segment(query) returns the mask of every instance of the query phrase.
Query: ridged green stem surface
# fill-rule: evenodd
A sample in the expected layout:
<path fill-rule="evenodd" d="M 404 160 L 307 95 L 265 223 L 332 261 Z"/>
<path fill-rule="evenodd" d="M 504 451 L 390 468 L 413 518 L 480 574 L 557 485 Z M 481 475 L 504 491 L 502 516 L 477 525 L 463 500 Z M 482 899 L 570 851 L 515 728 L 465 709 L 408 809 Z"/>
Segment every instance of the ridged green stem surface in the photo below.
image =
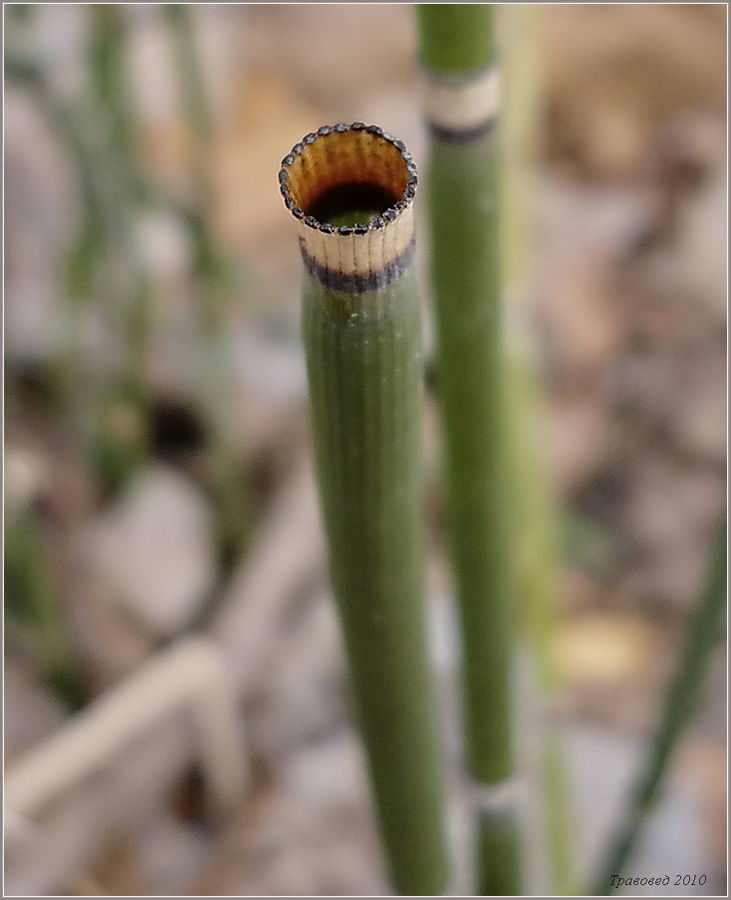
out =
<path fill-rule="evenodd" d="M 520 859 L 520 837 L 515 812 L 510 809 L 489 814 L 481 813 L 478 819 L 478 854 L 477 890 L 479 896 L 521 896 Z"/>
<path fill-rule="evenodd" d="M 590 893 L 600 896 L 611 894 L 616 889 L 612 882 L 612 876 L 626 877 L 628 864 L 649 816 L 655 808 L 668 773 L 673 755 L 697 702 L 704 675 L 713 651 L 722 636 L 723 618 L 727 594 L 727 534 L 725 524 L 719 530 L 705 590 L 689 623 L 678 671 L 668 688 L 659 728 L 648 750 L 646 761 L 632 790 L 625 812 L 606 855 L 602 870 Z"/>
<path fill-rule="evenodd" d="M 420 4 L 417 9 L 420 27 L 420 50 L 422 63 L 432 70 L 445 74 L 461 74 L 484 66 L 491 61 L 493 54 L 493 6 L 486 4 Z"/>
<path fill-rule="evenodd" d="M 453 562 L 461 615 L 464 667 L 467 760 L 471 774 L 480 784 L 497 784 L 514 774 L 511 703 L 512 611 L 506 483 L 503 342 L 501 317 L 497 142 L 494 129 L 482 137 L 456 141 L 432 139 L 428 177 L 428 195 L 431 226 L 432 277 L 438 348 L 438 384 L 444 428 L 447 499 Z M 487 64 L 493 57 L 493 10 L 491 6 L 439 5 L 418 7 L 422 63 L 439 74 L 466 74 Z M 515 810 L 506 807 L 501 813 L 481 814 L 478 831 L 479 889 L 482 894 L 519 894 L 519 837 Z"/>
<path fill-rule="evenodd" d="M 412 271 L 386 288 L 359 295 L 332 291 L 308 274 L 305 281 L 304 318 L 315 454 L 332 581 L 344 633 L 353 699 L 366 750 L 382 835 L 394 887 L 401 894 L 438 894 L 445 886 L 447 863 L 442 824 L 441 772 L 426 635 L 423 585 L 421 420 L 422 398 L 422 357 L 419 310 Z"/>
<path fill-rule="evenodd" d="M 497 193 L 493 135 L 462 145 L 433 142 L 428 180 L 432 233 L 432 269 L 438 341 L 438 383 L 444 428 L 450 536 L 462 623 L 468 765 L 472 775 L 481 783 L 497 783 L 513 774 L 510 672 L 512 653 L 512 609 L 509 570 L 504 443 L 503 374 L 501 318 L 498 296 Z M 518 844 L 515 822 L 509 817 L 480 821 L 482 893 L 509 894 L 517 890 Z"/>
<path fill-rule="evenodd" d="M 444 424 L 450 533 L 463 627 L 469 767 L 474 777 L 483 782 L 498 782 L 513 773 L 509 676 L 512 637 L 510 593 L 508 584 L 505 464 L 503 457 L 503 375 L 501 320 L 498 293 L 497 205 L 492 135 L 462 146 L 433 142 L 428 182 L 432 230 L 432 267 L 438 342 L 438 387 Z"/>

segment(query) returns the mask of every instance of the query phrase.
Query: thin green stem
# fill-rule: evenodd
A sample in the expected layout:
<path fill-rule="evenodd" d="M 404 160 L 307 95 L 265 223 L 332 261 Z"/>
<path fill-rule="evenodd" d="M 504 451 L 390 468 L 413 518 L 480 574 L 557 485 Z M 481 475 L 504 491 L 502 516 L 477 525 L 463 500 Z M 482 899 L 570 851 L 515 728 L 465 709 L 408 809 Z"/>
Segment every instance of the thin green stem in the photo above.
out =
<path fill-rule="evenodd" d="M 234 268 L 219 247 L 210 226 L 214 198 L 207 159 L 213 132 L 213 120 L 197 45 L 192 11 L 183 4 L 167 4 L 160 9 L 168 25 L 180 95 L 181 110 L 190 136 L 195 205 L 185 218 L 192 247 L 194 275 L 206 348 L 206 362 L 201 379 L 205 405 L 211 411 L 212 439 L 212 485 L 218 516 L 218 540 L 222 562 L 229 564 L 236 556 L 245 540 L 249 507 L 248 484 L 246 467 L 241 450 L 222 429 L 220 410 L 226 384 L 230 381 L 231 361 L 226 340 L 226 329 L 228 325 L 227 306 L 233 287 Z"/>
<path fill-rule="evenodd" d="M 106 247 L 113 282 L 118 282 L 118 291 L 123 298 L 124 314 L 122 329 L 126 363 L 124 377 L 129 392 L 139 402 L 144 402 L 146 391 L 144 383 L 144 366 L 149 335 L 150 283 L 137 244 L 134 221 L 137 135 L 129 97 L 126 55 L 128 32 L 124 9 L 112 4 L 94 5 L 90 11 L 92 28 L 89 55 L 90 85 L 92 89 L 92 99 L 107 122 L 106 143 L 100 155 L 110 167 L 108 183 L 116 213 L 117 238 Z"/>
<path fill-rule="evenodd" d="M 418 8 L 422 60 L 427 70 L 427 115 L 432 135 L 428 176 L 428 191 L 432 257 L 432 282 L 438 346 L 437 383 L 444 428 L 447 501 L 452 557 L 461 616 L 463 646 L 467 759 L 471 775 L 483 785 L 499 785 L 514 774 L 514 760 L 511 685 L 513 626 L 509 524 L 507 515 L 504 377 L 499 236 L 498 158 L 490 67 L 494 54 L 492 6 L 458 5 L 423 5 Z M 479 821 L 480 891 L 494 895 L 519 892 L 518 830 L 515 809 L 509 805 L 496 814 L 484 809 Z M 479 92 L 483 109 L 468 101 Z"/>
<path fill-rule="evenodd" d="M 174 54 L 186 117 L 198 139 L 203 142 L 210 139 L 212 129 L 210 112 L 203 78 L 199 62 L 190 10 L 184 4 L 168 4 L 161 9 L 169 24 L 174 43 Z"/>
<path fill-rule="evenodd" d="M 623 876 L 648 820 L 659 800 L 675 753 L 697 703 L 706 670 L 713 657 L 712 652 L 719 642 L 727 593 L 727 544 L 725 519 L 716 539 L 706 586 L 698 604 L 690 619 L 677 672 L 668 688 L 658 729 L 649 747 L 641 770 L 633 787 L 601 870 L 590 893 L 600 896 L 611 894 L 616 888 L 615 876 Z"/>
<path fill-rule="evenodd" d="M 477 858 L 478 862 L 477 883 L 480 896 L 521 896 L 521 860 L 519 828 L 515 812 L 511 808 L 498 811 L 480 811 L 478 817 L 478 847 Z"/>
<path fill-rule="evenodd" d="M 98 4 L 90 9 L 91 29 L 91 39 L 89 51 L 89 73 L 94 92 L 109 121 L 110 143 L 116 155 L 128 162 L 133 154 L 135 138 L 127 85 L 125 58 L 127 39 L 127 24 L 123 9 L 113 4 Z"/>
<path fill-rule="evenodd" d="M 55 588 L 54 575 L 45 543 L 45 535 L 42 527 L 31 510 L 12 510 L 7 513 L 4 583 L 6 635 L 11 638 L 16 637 L 20 645 L 27 644 L 36 654 L 41 667 L 49 683 L 74 710 L 80 708 L 85 700 L 81 674 L 73 653 L 67 643 L 62 621 L 58 593 Z"/>
<path fill-rule="evenodd" d="M 496 782 L 511 775 L 513 754 L 510 728 L 509 679 L 511 631 L 506 548 L 503 435 L 504 428 L 502 331 L 499 286 L 497 179 L 494 139 L 491 134 L 474 141 L 454 144 L 432 140 L 428 178 L 428 194 L 432 244 L 433 297 L 437 324 L 438 356 L 437 381 L 444 424 L 450 533 L 462 617 L 466 659 L 468 751 L 471 773 L 481 781 Z"/>
<path fill-rule="evenodd" d="M 511 775 L 513 766 L 509 682 L 512 630 L 507 561 L 503 437 L 504 428 L 501 317 L 497 294 L 496 189 L 491 135 L 471 144 L 452 146 L 433 141 L 428 181 L 432 237 L 432 268 L 438 344 L 438 389 L 444 425 L 449 524 L 464 639 L 468 752 L 470 771 L 480 782 L 497 782 Z"/>
<path fill-rule="evenodd" d="M 530 642 L 538 692 L 542 700 L 550 704 L 562 687 L 561 679 L 555 663 L 554 644 L 556 629 L 558 596 L 556 574 L 558 556 L 556 518 L 536 419 L 539 406 L 536 377 L 523 353 L 514 345 L 508 357 L 507 373 L 511 398 L 509 472 L 508 480 L 511 487 L 511 542 L 514 548 L 516 594 L 521 600 L 521 629 Z M 539 716 L 539 721 L 529 727 L 539 729 L 540 777 L 545 838 L 552 893 L 562 895 L 573 893 L 573 823 L 570 780 L 564 755 L 562 737 L 556 724 Z"/>
<path fill-rule="evenodd" d="M 124 8 L 112 5 L 98 5 L 90 10 L 90 42 L 88 55 L 89 85 L 88 105 L 95 117 L 105 124 L 94 157 L 95 166 L 102 174 L 106 207 L 114 209 L 113 219 L 103 238 L 95 268 L 93 283 L 95 295 L 112 293 L 112 328 L 118 332 L 123 355 L 123 364 L 116 383 L 107 386 L 98 399 L 97 427 L 92 446 L 94 461 L 106 489 L 115 491 L 141 463 L 146 449 L 144 420 L 149 408 L 150 398 L 145 373 L 149 344 L 153 288 L 138 242 L 135 217 L 142 199 L 136 188 L 138 180 L 138 136 L 130 97 L 127 66 L 128 26 Z M 82 233 L 91 223 L 87 220 L 82 226 Z"/>
<path fill-rule="evenodd" d="M 108 389 L 90 377 L 79 349 L 80 316 L 84 301 L 102 291 L 107 301 L 105 308 L 117 316 L 119 308 L 125 310 L 124 332 L 133 350 L 134 359 L 125 366 L 123 402 L 137 402 L 141 395 L 141 361 L 144 344 L 146 279 L 138 270 L 137 257 L 132 252 L 127 190 L 119 186 L 126 164 L 117 157 L 110 157 L 111 127 L 102 142 L 91 124 L 96 115 L 87 97 L 86 103 L 65 101 L 57 95 L 44 70 L 35 60 L 11 57 L 6 60 L 6 72 L 13 81 L 30 91 L 67 152 L 78 179 L 82 219 L 78 236 L 70 248 L 65 274 L 69 300 L 65 307 L 65 345 L 58 369 L 59 392 L 65 418 L 75 423 L 105 482 L 116 485 L 138 461 L 141 447 L 137 441 L 130 447 L 118 446 L 115 439 L 98 431 L 90 432 L 90 425 L 108 421 L 108 407 L 119 403 L 119 397 L 107 398 Z M 109 69 L 117 72 L 116 66 L 106 67 L 104 97 L 98 97 L 105 119 L 112 109 L 107 107 Z M 94 41 L 91 53 L 95 70 L 100 64 L 99 41 Z M 96 406 L 97 415 L 89 417 L 89 404 Z M 80 408 L 80 398 L 85 398 L 85 409 Z M 104 28 L 111 26 L 103 19 Z"/>
<path fill-rule="evenodd" d="M 200 274 L 202 310 L 207 328 L 213 333 L 219 332 L 223 324 L 222 309 L 225 292 L 221 290 L 227 279 L 229 266 L 218 250 L 208 224 L 213 194 L 206 157 L 213 132 L 212 116 L 196 41 L 191 13 L 185 5 L 170 4 L 162 7 L 162 13 L 168 23 L 180 91 L 181 109 L 191 137 L 192 160 L 197 198 L 197 214 L 189 218 L 189 229 L 193 247 L 196 271 Z"/>
<path fill-rule="evenodd" d="M 494 51 L 494 8 L 487 4 L 424 4 L 418 6 L 420 30 L 420 54 L 422 63 L 430 70 L 446 74 L 462 75 L 467 72 L 481 68 L 492 60 Z"/>
<path fill-rule="evenodd" d="M 573 807 L 571 803 L 572 789 L 563 741 L 554 726 L 548 725 L 542 739 L 542 777 L 549 869 L 553 894 L 558 895 L 569 895 L 575 893 L 574 846 Z"/>
<path fill-rule="evenodd" d="M 510 480 L 513 490 L 511 504 L 514 514 L 512 539 L 517 549 L 516 570 L 516 594 L 520 599 L 523 630 L 530 641 L 539 696 L 550 705 L 563 685 L 552 657 L 557 620 L 557 514 L 549 480 L 540 424 L 541 399 L 538 395 L 538 378 L 529 356 L 515 342 L 508 348 L 511 407 L 511 434 L 515 433 Z M 541 76 L 540 6 L 516 4 L 505 8 L 502 21 L 504 108 L 500 137 L 502 144 L 502 258 L 503 286 L 507 304 L 522 301 L 533 282 L 531 243 L 531 205 L 535 187 L 544 80 Z M 546 892 L 558 895 L 574 894 L 574 809 L 571 780 L 559 725 L 542 715 L 532 725 L 539 748 L 541 794 L 537 804 L 541 812 L 549 878 Z"/>

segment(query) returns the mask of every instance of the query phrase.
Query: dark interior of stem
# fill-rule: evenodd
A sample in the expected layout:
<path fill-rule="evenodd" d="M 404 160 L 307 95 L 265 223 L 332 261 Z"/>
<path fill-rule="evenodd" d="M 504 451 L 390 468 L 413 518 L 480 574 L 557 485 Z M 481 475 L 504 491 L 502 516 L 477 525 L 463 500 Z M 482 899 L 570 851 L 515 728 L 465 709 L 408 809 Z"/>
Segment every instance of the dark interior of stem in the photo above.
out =
<path fill-rule="evenodd" d="M 328 223 L 335 226 L 367 224 L 371 218 L 379 215 L 399 200 L 388 190 L 377 184 L 352 182 L 336 185 L 327 189 L 314 201 L 306 212 L 322 223 Z"/>

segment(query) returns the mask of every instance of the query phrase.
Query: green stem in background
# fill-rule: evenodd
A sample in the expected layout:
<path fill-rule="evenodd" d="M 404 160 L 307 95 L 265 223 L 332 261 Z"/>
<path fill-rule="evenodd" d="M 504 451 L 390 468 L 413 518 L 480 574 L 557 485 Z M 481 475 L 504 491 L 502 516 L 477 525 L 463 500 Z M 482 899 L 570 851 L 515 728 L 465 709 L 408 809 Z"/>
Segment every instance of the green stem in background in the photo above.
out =
<path fill-rule="evenodd" d="M 542 424 L 538 374 L 532 362 L 536 352 L 526 352 L 527 335 L 520 333 L 509 340 L 507 351 L 508 394 L 511 398 L 509 430 L 513 444 L 509 452 L 512 524 L 511 541 L 514 546 L 515 587 L 521 614 L 521 630 L 530 642 L 540 706 L 548 702 L 548 714 L 527 723 L 531 747 L 536 738 L 542 790 L 536 804 L 543 826 L 550 883 L 541 890 L 558 895 L 574 894 L 573 809 L 571 783 L 559 726 L 554 720 L 552 706 L 563 685 L 554 662 L 554 640 L 557 622 L 558 582 L 557 511 L 550 483 Z M 501 16 L 501 37 L 503 49 L 504 107 L 500 135 L 502 147 L 501 184 L 502 280 L 506 306 L 520 308 L 534 285 L 531 247 L 533 235 L 532 203 L 536 193 L 536 172 L 544 98 L 539 35 L 541 8 L 530 4 L 505 7 Z"/>
<path fill-rule="evenodd" d="M 508 679 L 511 636 L 505 545 L 502 436 L 504 419 L 502 396 L 503 372 L 503 346 L 500 298 L 496 146 L 493 132 L 473 140 L 431 140 L 428 180 L 428 197 L 432 244 L 432 275 L 438 346 L 438 386 L 445 429 L 448 503 L 456 577 L 463 618 L 466 660 L 468 751 L 471 772 L 482 782 L 498 782 L 512 773 L 512 755 Z M 452 6 L 425 6 L 419 9 L 424 45 L 443 20 L 449 22 Z M 475 7 L 478 21 L 470 27 L 465 12 L 472 7 L 456 6 L 471 40 L 487 10 L 483 5 Z"/>
<path fill-rule="evenodd" d="M 648 820 L 657 804 L 670 769 L 673 756 L 698 702 L 704 676 L 722 633 L 724 612 L 727 594 L 727 537 L 725 519 L 715 540 L 706 586 L 702 596 L 690 619 L 677 672 L 668 688 L 658 729 L 648 749 L 645 761 L 630 795 L 614 837 L 609 846 L 602 869 L 590 893 L 600 896 L 612 894 L 616 887 L 612 882 L 613 876 L 623 876 Z"/>
<path fill-rule="evenodd" d="M 495 86 L 493 31 L 493 8 L 485 5 L 419 5 L 421 57 L 427 73 L 427 117 L 432 136 L 428 180 L 428 194 L 431 231 L 433 296 L 438 342 L 438 385 L 444 426 L 447 498 L 452 552 L 463 636 L 467 760 L 472 777 L 482 785 L 494 785 L 506 799 L 504 808 L 485 803 L 480 814 L 480 893 L 506 895 L 520 893 L 518 816 L 504 784 L 514 773 L 511 673 L 513 650 L 513 615 L 506 502 L 504 374 L 500 268 Z"/>
<path fill-rule="evenodd" d="M 212 189 L 207 161 L 208 150 L 213 133 L 213 122 L 195 36 L 191 12 L 185 5 L 167 4 L 160 9 L 169 27 L 180 92 L 181 107 L 191 139 L 197 215 L 189 216 L 188 227 L 193 248 L 196 270 L 201 280 L 202 306 L 207 328 L 213 332 L 220 330 L 223 321 L 221 306 L 226 293 L 220 289 L 227 287 L 229 265 L 217 249 L 215 238 L 211 235 L 208 222 L 212 204 Z"/>
<path fill-rule="evenodd" d="M 106 491 L 116 492 L 146 453 L 147 388 L 142 377 L 148 339 L 152 286 L 135 247 L 135 214 L 144 207 L 154 207 L 179 220 L 190 237 L 210 351 L 203 373 L 207 385 L 201 402 L 207 410 L 220 403 L 230 364 L 222 355 L 223 322 L 219 313 L 225 293 L 232 287 L 227 264 L 208 226 L 208 191 L 199 189 L 191 206 L 166 193 L 141 173 L 135 124 L 127 88 L 126 53 L 127 27 L 121 9 L 104 6 L 90 9 L 91 36 L 88 57 L 90 91 L 73 103 L 63 101 L 54 91 L 43 68 L 32 58 L 13 56 L 6 59 L 6 74 L 16 83 L 31 91 L 64 146 L 76 171 L 81 199 L 81 223 L 65 265 L 66 306 L 66 347 L 57 370 L 66 421 L 77 421 L 82 434 L 94 423 L 94 433 L 87 435 L 95 468 Z M 223 557 L 237 556 L 244 541 L 248 486 L 240 448 L 221 435 L 219 424 L 214 429 L 211 469 Z M 79 352 L 80 317 L 85 303 L 103 295 L 107 312 L 116 319 L 113 329 L 123 328 L 125 366 L 118 383 L 102 391 L 97 379 L 91 380 Z M 189 37 L 175 42 L 176 62 L 183 85 L 183 108 L 190 119 L 192 108 L 199 110 L 190 130 L 198 144 L 208 133 L 207 114 L 198 60 L 195 56 L 187 9 L 165 7 L 165 12 Z M 89 417 L 89 403 L 94 396 L 98 412 Z M 85 398 L 85 409 L 77 408 L 80 397 Z M 190 91 L 198 100 L 190 102 Z"/>
<path fill-rule="evenodd" d="M 486 4 L 425 4 L 418 7 L 420 30 L 420 52 L 422 64 L 429 70 L 446 75 L 462 76 L 483 67 L 492 61 L 494 54 L 495 19 L 493 6 Z"/>
<path fill-rule="evenodd" d="M 120 159 L 115 149 L 110 155 L 112 125 L 102 142 L 98 133 L 97 112 L 87 97 L 86 103 L 65 101 L 57 95 L 44 69 L 33 59 L 9 58 L 6 62 L 6 74 L 16 83 L 30 91 L 67 152 L 78 179 L 82 219 L 78 236 L 70 248 L 65 274 L 68 302 L 65 306 L 65 345 L 57 370 L 60 400 L 66 422 L 75 422 L 105 484 L 114 489 L 139 462 L 143 444 L 137 440 L 139 429 L 134 430 L 134 441 L 128 446 L 119 445 L 114 436 L 90 430 L 89 426 L 121 418 L 114 411 L 108 416 L 110 406 L 138 404 L 141 394 L 141 360 L 145 342 L 147 281 L 140 271 L 136 255 L 131 252 L 129 207 L 131 179 L 120 187 L 127 161 Z M 83 355 L 79 351 L 80 316 L 84 303 L 99 293 L 105 296 L 105 309 L 118 316 L 118 310 L 126 310 L 123 345 L 133 347 L 132 358 L 125 366 L 123 396 L 107 397 L 108 389 L 89 376 Z M 107 46 L 108 39 L 92 41 L 91 58 L 94 70 L 104 68 L 104 95 L 98 98 L 104 121 L 117 102 L 109 98 L 109 72 L 118 68 L 100 63 L 101 46 Z M 89 416 L 90 404 L 98 411 Z M 110 24 L 104 19 L 101 23 L 107 29 Z"/>
<path fill-rule="evenodd" d="M 246 539 L 250 503 L 247 471 L 241 448 L 224 430 L 226 388 L 231 379 L 232 362 L 227 351 L 227 329 L 231 320 L 227 304 L 235 286 L 233 266 L 220 249 L 210 226 L 213 208 L 213 193 L 207 160 L 213 132 L 213 121 L 196 40 L 192 11 L 184 5 L 168 4 L 160 8 L 169 28 L 180 95 L 181 110 L 191 139 L 195 206 L 185 218 L 192 249 L 194 274 L 205 341 L 207 346 L 206 361 L 200 380 L 203 387 L 203 403 L 211 414 L 209 418 L 212 436 L 211 463 L 212 491 L 217 512 L 218 538 L 222 564 L 224 569 L 236 559 Z"/>
<path fill-rule="evenodd" d="M 548 704 L 547 714 L 528 724 L 532 738 L 537 738 L 539 775 L 542 790 L 538 806 L 543 819 L 548 870 L 551 878 L 549 893 L 562 895 L 574 893 L 573 867 L 573 822 L 570 778 L 566 763 L 562 737 L 557 724 L 553 721 L 551 705 L 560 694 L 563 682 L 555 664 L 554 643 L 557 621 L 557 561 L 559 556 L 553 498 L 548 481 L 537 413 L 540 406 L 536 377 L 520 348 L 512 346 L 508 357 L 507 375 L 512 402 L 509 425 L 510 465 L 508 480 L 512 490 L 511 511 L 511 540 L 514 546 L 515 589 L 520 601 L 521 626 L 529 641 L 540 707 Z"/>
<path fill-rule="evenodd" d="M 284 161 L 280 176 L 286 203 L 300 220 L 300 239 L 305 267 L 303 322 L 309 381 L 314 449 L 333 589 L 343 627 L 353 700 L 365 747 L 384 846 L 394 887 L 401 894 L 436 895 L 444 889 L 448 869 L 443 828 L 441 769 L 427 641 L 423 577 L 422 354 L 419 306 L 412 263 L 413 241 L 412 179 L 416 174 L 409 156 L 379 131 L 357 123 L 309 134 Z M 335 216 L 364 208 L 347 196 L 354 182 L 381 185 L 391 193 L 394 205 L 362 227 L 332 226 Z M 322 227 L 314 217 L 318 201 L 329 193 L 340 196 L 340 209 L 331 208 Z"/>
<path fill-rule="evenodd" d="M 6 521 L 5 567 L 4 576 L 6 637 L 21 647 L 26 646 L 36 657 L 49 683 L 73 710 L 81 708 L 86 700 L 81 673 L 66 641 L 43 529 L 32 510 L 8 510 Z"/>
<path fill-rule="evenodd" d="M 477 881 L 479 896 L 520 896 L 520 837 L 513 800 L 508 799 L 503 808 L 490 808 L 489 804 L 481 804 L 479 808 L 477 839 Z"/>
<path fill-rule="evenodd" d="M 94 5 L 90 10 L 92 31 L 89 58 L 89 68 L 92 99 L 107 125 L 106 142 L 103 153 L 110 165 L 109 189 L 115 201 L 117 236 L 106 249 L 112 282 L 116 283 L 124 314 L 122 330 L 124 335 L 125 365 L 124 380 L 131 395 L 139 402 L 145 402 L 147 391 L 144 382 L 144 368 L 149 332 L 150 290 L 149 279 L 139 250 L 135 229 L 136 199 L 134 189 L 136 180 L 137 136 L 130 103 L 126 62 L 128 31 L 124 8 L 112 4 Z"/>
<path fill-rule="evenodd" d="M 105 171 L 104 186 L 108 204 L 115 212 L 112 227 L 106 231 L 94 272 L 93 287 L 95 296 L 105 296 L 107 310 L 111 306 L 112 328 L 119 333 L 124 363 L 115 384 L 108 385 L 99 398 L 92 452 L 105 489 L 116 491 L 141 463 L 146 450 L 144 422 L 149 411 L 150 397 L 145 372 L 150 339 L 150 315 L 153 304 L 153 288 L 138 244 L 136 220 L 141 198 L 136 188 L 138 179 L 138 136 L 129 94 L 129 75 L 127 67 L 128 25 L 123 8 L 110 4 L 90 8 L 89 85 L 89 107 L 105 126 L 97 152 L 98 166 Z"/>
<path fill-rule="evenodd" d="M 549 724 L 542 738 L 541 750 L 542 754 L 542 782 L 549 869 L 553 895 L 571 895 L 575 893 L 574 854 L 574 820 L 572 799 L 572 784 L 566 758 L 564 742 L 554 726 Z"/>
<path fill-rule="evenodd" d="M 90 8 L 91 37 L 89 53 L 89 72 L 91 85 L 109 119 L 111 143 L 119 157 L 129 161 L 133 153 L 135 140 L 127 86 L 125 58 L 128 31 L 123 9 L 113 4 L 98 4 Z"/>
<path fill-rule="evenodd" d="M 202 141 L 210 140 L 212 128 L 211 117 L 203 79 L 199 64 L 194 32 L 190 11 L 185 5 L 177 4 L 164 5 L 161 11 L 169 23 L 174 44 L 174 53 L 179 82 L 185 110 L 186 117 L 198 139 Z"/>

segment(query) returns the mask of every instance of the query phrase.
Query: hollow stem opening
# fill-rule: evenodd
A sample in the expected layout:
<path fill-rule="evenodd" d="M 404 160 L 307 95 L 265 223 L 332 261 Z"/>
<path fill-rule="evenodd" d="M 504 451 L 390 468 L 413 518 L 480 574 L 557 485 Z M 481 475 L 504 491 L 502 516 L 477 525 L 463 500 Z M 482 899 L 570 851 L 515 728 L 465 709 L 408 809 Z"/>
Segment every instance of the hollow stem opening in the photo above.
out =
<path fill-rule="evenodd" d="M 348 182 L 326 189 L 313 203 L 308 213 L 320 221 L 335 226 L 353 226 L 367 223 L 397 202 L 398 198 L 377 184 L 370 183 Z"/>
<path fill-rule="evenodd" d="M 325 233 L 364 233 L 369 230 L 381 228 L 400 214 L 414 197 L 417 179 L 415 166 L 404 144 L 378 127 L 356 122 L 350 125 L 325 126 L 305 136 L 283 160 L 279 178 L 285 203 L 295 216 L 310 227 Z"/>

